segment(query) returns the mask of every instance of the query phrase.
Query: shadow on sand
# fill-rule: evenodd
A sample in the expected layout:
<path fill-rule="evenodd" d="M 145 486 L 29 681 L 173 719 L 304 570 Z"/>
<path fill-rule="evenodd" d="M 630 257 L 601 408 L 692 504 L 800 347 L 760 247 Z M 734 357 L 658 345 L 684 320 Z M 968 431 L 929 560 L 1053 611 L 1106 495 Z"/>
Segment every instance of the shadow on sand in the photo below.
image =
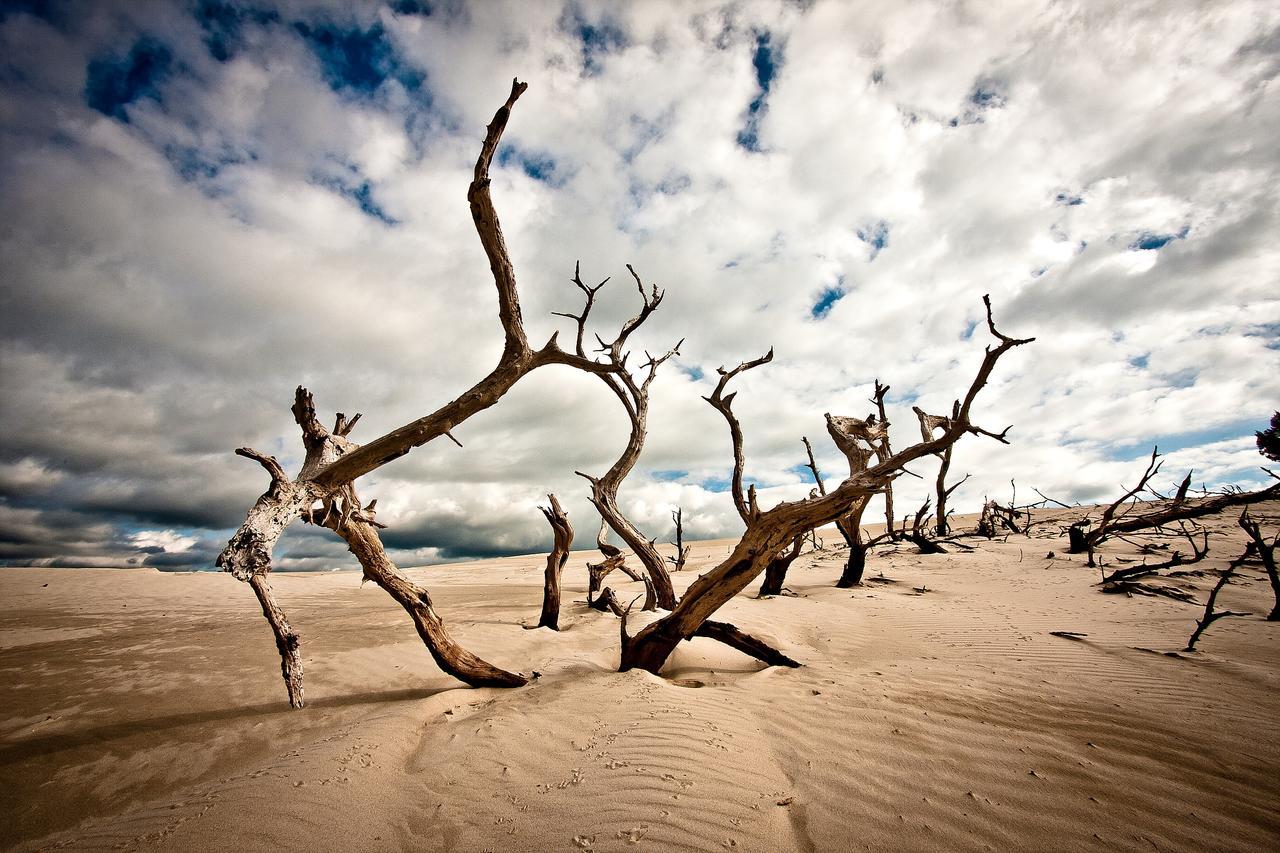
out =
<path fill-rule="evenodd" d="M 166 731 L 189 726 L 237 719 L 306 716 L 311 710 L 394 703 L 425 699 L 454 688 L 424 688 L 362 692 L 310 700 L 304 709 L 292 710 L 286 701 L 237 706 L 138 719 L 26 739 L 0 748 L 0 765 L 86 746 L 101 745 L 107 742 L 139 735 Z"/>

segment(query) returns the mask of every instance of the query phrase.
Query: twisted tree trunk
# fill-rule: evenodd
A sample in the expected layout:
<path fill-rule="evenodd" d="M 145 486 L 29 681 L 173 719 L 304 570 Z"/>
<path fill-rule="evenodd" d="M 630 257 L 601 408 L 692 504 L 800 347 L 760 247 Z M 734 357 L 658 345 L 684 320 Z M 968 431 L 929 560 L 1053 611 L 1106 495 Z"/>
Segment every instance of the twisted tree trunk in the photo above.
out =
<path fill-rule="evenodd" d="M 758 596 L 774 596 L 782 594 L 784 588 L 787 572 L 792 564 L 799 556 L 805 537 L 801 535 L 794 539 L 789 550 L 784 551 L 772 559 L 766 567 L 765 576 Z"/>
<path fill-rule="evenodd" d="M 847 530 L 846 539 L 848 550 L 846 565 L 836 584 L 837 588 L 849 588 L 861 585 L 865 569 L 866 557 L 870 544 L 864 541 L 861 529 L 861 517 L 870 499 L 870 495 L 855 502 L 853 510 L 844 523 L 844 530 Z"/>
<path fill-rule="evenodd" d="M 649 292 L 631 265 L 627 266 L 642 299 L 642 308 L 635 317 L 625 322 L 616 338 L 609 344 L 600 339 L 600 351 L 606 355 L 615 371 L 600 378 L 620 400 L 631 424 L 627 443 L 618 459 L 604 475 L 598 478 L 578 471 L 591 485 L 591 502 L 606 523 L 633 552 L 644 567 L 655 593 L 657 606 L 667 610 L 675 606 L 675 596 L 665 560 L 650 539 L 646 538 L 622 512 L 617 503 L 620 484 L 636 465 L 646 438 L 650 387 L 661 365 L 679 352 L 681 341 L 662 356 L 650 358 L 640 369 L 648 371 L 638 383 L 626 364 L 628 354 L 625 349 L 628 338 L 659 306 L 665 294 L 654 284 Z M 585 285 L 580 278 L 580 266 L 575 266 L 574 284 L 585 294 L 585 305 L 580 315 L 555 312 L 576 322 L 576 352 L 585 359 L 584 340 L 586 318 L 590 311 L 596 294 L 609 279 L 593 287 Z"/>
<path fill-rule="evenodd" d="M 552 549 L 548 556 L 544 577 L 544 592 L 542 608 L 538 627 L 547 627 L 557 631 L 561 597 L 560 583 L 562 571 L 568 559 L 574 537 L 574 533 L 566 512 L 561 507 L 554 494 L 548 494 L 549 507 L 539 507 L 552 527 L 554 540 Z"/>

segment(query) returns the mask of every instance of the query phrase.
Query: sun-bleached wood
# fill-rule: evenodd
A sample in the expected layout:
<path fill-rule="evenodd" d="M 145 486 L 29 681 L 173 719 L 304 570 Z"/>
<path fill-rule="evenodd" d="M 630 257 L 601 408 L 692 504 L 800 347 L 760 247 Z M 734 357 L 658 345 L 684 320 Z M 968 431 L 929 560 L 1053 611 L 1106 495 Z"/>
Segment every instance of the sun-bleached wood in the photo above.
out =
<path fill-rule="evenodd" d="M 620 401 L 630 422 L 630 430 L 627 442 L 615 463 L 600 478 L 578 471 L 591 485 L 591 502 L 608 526 L 632 551 L 643 566 L 656 596 L 657 606 L 667 609 L 674 607 L 675 596 L 665 560 L 651 540 L 643 535 L 618 506 L 618 493 L 622 482 L 633 469 L 642 451 L 647 433 L 650 388 L 661 365 L 679 353 L 680 342 L 659 357 L 646 354 L 648 360 L 639 367 L 641 378 L 637 379 L 627 364 L 630 354 L 625 348 L 630 336 L 660 305 L 665 294 L 655 283 L 649 290 L 629 263 L 627 269 L 636 284 L 642 303 L 640 311 L 623 325 L 614 340 L 607 342 L 597 335 L 598 350 L 615 369 L 612 373 L 600 373 L 599 377 Z M 581 314 L 555 312 L 576 322 L 575 348 L 578 355 L 585 359 L 584 341 L 586 321 L 597 292 L 609 281 L 608 277 L 593 287 L 583 284 L 580 274 L 580 265 L 575 265 L 573 283 L 584 293 L 585 303 Z M 612 558 L 606 553 L 606 566 Z"/>
<path fill-rule="evenodd" d="M 984 296 L 988 328 L 999 344 L 987 347 L 981 364 L 963 399 L 955 404 L 951 423 L 943 435 L 907 448 L 849 478 L 828 494 L 794 502 L 784 502 L 764 512 L 741 494 L 741 472 L 735 464 L 734 499 L 741 511 L 745 510 L 747 529 L 726 559 L 693 582 L 672 612 L 642 628 L 634 637 L 624 636 L 621 669 L 641 668 L 657 674 L 677 644 L 694 635 L 715 612 L 760 574 L 789 542 L 806 531 L 825 525 L 848 513 L 854 501 L 875 493 L 912 461 L 941 451 L 967 433 L 982 434 L 1005 440 L 1008 430 L 996 435 L 972 423 L 971 411 L 975 398 L 987 382 L 999 358 L 1012 349 L 1035 339 L 1015 339 L 999 332 L 994 323 L 989 298 Z M 722 370 L 715 396 L 724 400 L 723 389 L 729 378 L 746 368 L 746 363 L 733 373 Z M 731 431 L 735 436 L 735 462 L 740 455 L 741 435 L 730 422 Z M 772 351 L 757 362 L 762 363 L 772 357 Z"/>
<path fill-rule="evenodd" d="M 567 514 L 562 508 L 554 494 L 548 494 L 549 506 L 539 508 L 546 518 L 553 531 L 553 546 L 547 558 L 547 563 L 544 575 L 544 597 L 538 627 L 547 627 L 557 631 L 561 598 L 560 580 L 563 569 L 568 559 L 574 536 L 574 532 Z"/>
<path fill-rule="evenodd" d="M 515 274 L 491 195 L 489 170 L 516 101 L 526 91 L 527 85 L 514 79 L 509 95 L 488 126 L 467 195 L 477 235 L 488 259 L 498 298 L 498 318 L 504 334 L 504 348 L 495 369 L 460 395 L 431 413 L 360 446 L 347 438 L 361 416 L 337 415 L 332 432 L 318 421 L 310 394 L 300 387 L 295 394 L 294 416 L 302 431 L 306 458 L 297 476 L 291 480 L 273 458 L 244 447 L 236 453 L 259 462 L 271 475 L 271 485 L 248 512 L 244 522 L 218 557 L 217 566 L 253 586 L 276 637 L 281 639 L 282 668 L 292 703 L 301 705 L 301 665 L 297 655 L 298 641 L 266 583 L 254 583 L 271 571 L 272 550 L 286 527 L 297 519 L 324 526 L 340 534 L 363 566 L 366 578 L 376 582 L 407 610 L 432 656 L 446 672 L 473 686 L 513 686 L 527 683 L 523 676 L 497 668 L 471 654 L 449 636 L 426 591 L 403 576 L 387 556 L 376 530 L 384 525 L 374 519 L 376 501 L 361 507 L 353 484 L 357 478 L 442 435 L 458 443 L 451 431 L 472 416 L 494 405 L 518 380 L 539 367 L 560 364 L 591 373 L 617 372 L 618 365 L 562 350 L 554 334 L 539 350 L 531 348 L 523 324 Z M 627 327 L 628 334 L 638 323 L 632 321 Z"/>
<path fill-rule="evenodd" d="M 1156 447 L 1138 483 L 1105 508 L 1096 525 L 1087 517 L 1074 522 L 1069 528 L 1069 553 L 1086 553 L 1088 566 L 1095 567 L 1095 550 L 1102 542 L 1111 537 L 1211 515 L 1233 506 L 1245 506 L 1267 500 L 1280 499 L 1280 477 L 1269 487 L 1251 492 L 1229 491 L 1199 499 L 1187 498 L 1187 489 L 1180 486 L 1174 499 L 1165 499 L 1146 505 L 1143 511 L 1133 512 L 1139 495 L 1149 488 L 1149 483 L 1164 464 Z M 1183 485 L 1189 487 L 1189 480 L 1183 479 Z"/>

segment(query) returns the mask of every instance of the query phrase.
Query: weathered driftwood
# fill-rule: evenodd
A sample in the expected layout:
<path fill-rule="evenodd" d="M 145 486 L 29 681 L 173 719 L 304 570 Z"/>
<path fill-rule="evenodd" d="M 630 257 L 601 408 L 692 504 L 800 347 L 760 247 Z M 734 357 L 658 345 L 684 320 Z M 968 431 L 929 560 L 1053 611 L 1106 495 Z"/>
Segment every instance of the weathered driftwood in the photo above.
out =
<path fill-rule="evenodd" d="M 1186 498 L 1190 480 L 1185 478 L 1175 498 L 1154 502 L 1141 512 L 1130 512 L 1138 495 L 1148 488 L 1150 481 L 1159 471 L 1163 463 L 1159 459 L 1158 448 L 1153 448 L 1153 453 L 1138 483 L 1105 508 L 1097 524 L 1093 525 L 1087 517 L 1072 524 L 1069 529 L 1069 553 L 1087 553 L 1089 567 L 1095 566 L 1095 550 L 1102 542 L 1111 537 L 1164 526 L 1178 521 L 1189 520 L 1215 514 L 1234 506 L 1245 506 L 1267 500 L 1280 499 L 1280 478 L 1268 488 L 1250 492 L 1230 491 L 1199 499 Z"/>
<path fill-rule="evenodd" d="M 1197 563 L 1205 559 L 1209 553 L 1208 531 L 1202 528 L 1189 528 L 1182 522 L 1180 532 L 1191 548 L 1190 556 L 1178 550 L 1174 550 L 1166 561 L 1151 563 L 1144 563 L 1134 566 L 1127 566 L 1116 569 L 1109 573 L 1104 572 L 1101 583 L 1104 589 L 1110 585 L 1122 583 L 1155 574 L 1165 569 L 1182 568 Z"/>
<path fill-rule="evenodd" d="M 1259 524 L 1249 517 L 1247 508 L 1242 514 L 1238 522 L 1240 526 L 1249 536 L 1254 550 L 1263 566 L 1273 591 L 1275 603 L 1267 618 L 1267 621 L 1280 621 L 1280 574 L 1277 570 L 1276 549 L 1280 542 L 1280 530 L 1273 534 L 1269 543 L 1262 533 Z"/>
<path fill-rule="evenodd" d="M 624 323 L 614 341 L 606 342 L 597 335 L 599 347 L 596 351 L 604 355 L 615 372 L 598 375 L 621 402 L 631 424 L 628 442 L 617 460 L 604 475 L 598 478 L 582 472 L 576 472 L 590 482 L 592 503 L 606 523 L 633 552 L 644 567 L 655 593 L 658 606 L 668 610 L 675 605 L 675 597 L 665 560 L 650 539 L 646 538 L 624 514 L 618 506 L 618 490 L 623 480 L 633 469 L 640 455 L 646 438 L 650 388 L 660 366 L 679 351 L 680 342 L 661 356 L 648 356 L 648 361 L 640 367 L 642 378 L 638 381 L 626 363 L 630 353 L 625 350 L 629 336 L 658 308 L 665 294 L 654 284 L 648 292 L 632 266 L 626 265 L 636 284 L 643 303 L 639 313 Z M 580 314 L 555 312 L 576 322 L 576 353 L 585 359 L 584 341 L 586 322 L 597 292 L 607 283 L 608 278 L 593 287 L 582 283 L 579 266 L 575 266 L 573 282 L 585 295 L 585 304 Z"/>
<path fill-rule="evenodd" d="M 1221 573 L 1217 582 L 1208 597 L 1203 615 L 1199 621 L 1184 650 L 1186 652 L 1194 652 L 1196 644 L 1205 631 L 1218 619 L 1231 616 L 1249 616 L 1248 612 L 1238 612 L 1227 610 L 1216 610 L 1216 600 L 1223 587 L 1230 581 L 1239 565 L 1245 560 L 1248 552 L 1233 560 L 1226 569 Z"/>
<path fill-rule="evenodd" d="M 249 577 L 248 582 L 261 604 L 264 616 L 272 628 L 278 651 L 281 657 L 281 668 L 291 706 L 297 708 L 304 707 L 303 666 L 299 651 L 299 637 L 291 628 L 285 615 L 276 602 L 265 574 L 256 574 Z"/>
<path fill-rule="evenodd" d="M 617 366 L 564 351 L 553 337 L 539 349 L 531 348 L 522 322 L 516 279 L 491 196 L 489 168 L 516 101 L 527 85 L 514 80 L 509 95 L 488 126 L 467 194 L 475 228 L 490 265 L 498 297 L 498 312 L 505 339 L 503 351 L 494 369 L 472 387 L 437 410 L 361 446 L 347 439 L 358 418 L 339 417 L 332 433 L 317 421 L 310 394 L 299 387 L 293 413 L 303 432 L 306 459 L 296 478 L 290 479 L 274 459 L 243 447 L 238 453 L 261 463 L 271 476 L 271 485 L 248 512 L 245 520 L 219 556 L 217 565 L 254 588 L 278 642 L 291 703 L 300 707 L 302 698 L 298 641 L 264 583 L 254 581 L 270 572 L 272 550 L 286 526 L 299 518 L 329 527 L 341 535 L 363 565 L 366 576 L 379 584 L 408 611 L 430 652 L 445 671 L 472 685 L 520 685 L 526 678 L 494 667 L 467 652 L 450 638 L 424 590 L 404 578 L 387 557 L 376 531 L 380 524 L 373 519 L 373 504 L 363 508 L 356 499 L 353 481 L 438 436 L 452 437 L 451 431 L 470 417 L 494 405 L 518 380 L 541 366 L 560 364 L 593 373 L 614 372 Z"/>
<path fill-rule="evenodd" d="M 549 506 L 539 507 L 553 530 L 553 546 L 547 558 L 547 564 L 544 574 L 544 591 L 542 607 L 538 627 L 547 627 L 557 631 L 561 598 L 561 575 L 569 556 L 574 536 L 574 532 L 567 514 L 562 508 L 554 494 L 548 494 Z"/>
<path fill-rule="evenodd" d="M 989 435 L 1003 441 L 1007 431 L 996 435 L 972 423 L 969 416 L 975 399 L 988 380 L 999 358 L 1011 349 L 1034 339 L 1014 339 L 996 330 L 988 298 L 984 296 L 988 329 L 999 344 L 987 348 L 982 362 L 962 401 L 957 401 L 950 427 L 940 436 L 909 447 L 847 479 L 827 494 L 795 502 L 784 502 L 763 512 L 754 498 L 754 488 L 743 496 L 741 474 L 741 432 L 734 418 L 728 418 L 735 451 L 735 468 L 731 497 L 746 521 L 746 530 L 728 557 L 692 583 L 673 611 L 628 637 L 624 627 L 621 669 L 641 668 L 657 674 L 677 644 L 695 634 L 714 613 L 766 569 L 767 565 L 795 537 L 847 515 L 854 502 L 879 491 L 909 463 L 924 456 L 938 453 L 967 433 Z M 766 356 L 730 371 L 720 370 L 721 380 L 715 395 L 727 409 L 733 395 L 723 396 L 724 383 L 741 371 L 770 360 L 772 351 Z"/>
<path fill-rule="evenodd" d="M 936 541 L 929 537 L 923 520 L 929 513 L 932 501 L 927 497 L 915 514 L 909 535 L 910 541 L 914 543 L 921 554 L 943 554 L 948 553 L 946 549 Z"/>

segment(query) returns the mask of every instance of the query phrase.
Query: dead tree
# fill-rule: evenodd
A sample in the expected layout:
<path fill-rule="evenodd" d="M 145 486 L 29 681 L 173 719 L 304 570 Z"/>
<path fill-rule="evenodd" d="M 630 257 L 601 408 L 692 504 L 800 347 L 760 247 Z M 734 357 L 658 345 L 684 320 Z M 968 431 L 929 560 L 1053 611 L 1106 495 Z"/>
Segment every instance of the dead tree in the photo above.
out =
<path fill-rule="evenodd" d="M 1104 593 L 1138 594 L 1152 596 L 1162 596 L 1181 601 L 1195 601 L 1190 592 L 1175 586 L 1152 584 L 1144 581 L 1154 576 L 1160 577 L 1159 572 L 1173 568 L 1180 572 L 1188 572 L 1187 568 L 1205 559 L 1209 552 L 1208 531 L 1197 526 L 1187 527 L 1186 522 L 1179 522 L 1180 532 L 1190 546 L 1190 556 L 1175 548 L 1167 560 L 1155 563 L 1144 562 L 1136 566 L 1127 566 L 1108 572 L 1104 571 L 1099 585 Z M 1144 545 L 1144 554 L 1156 549 Z M 1170 572 L 1170 576 L 1177 572 Z"/>
<path fill-rule="evenodd" d="M 668 543 L 675 549 L 675 555 L 666 557 L 668 562 L 672 563 L 672 572 L 682 572 L 692 547 L 683 544 L 682 508 L 678 507 L 672 513 L 676 541 Z"/>
<path fill-rule="evenodd" d="M 924 521 L 929 512 L 932 500 L 927 497 L 915 514 L 908 538 L 919 550 L 923 554 L 943 554 L 948 553 L 944 547 L 928 536 Z"/>
<path fill-rule="evenodd" d="M 553 530 L 553 546 L 548 556 L 544 579 L 544 594 L 541 614 L 537 627 L 547 627 L 557 631 L 561 597 L 560 582 L 562 571 L 568 559 L 574 536 L 574 532 L 566 512 L 562 508 L 554 494 L 548 494 L 549 507 L 539 507 Z"/>
<path fill-rule="evenodd" d="M 640 581 L 645 577 L 626 564 L 624 554 L 620 549 L 608 542 L 608 525 L 606 520 L 602 518 L 596 541 L 598 550 L 605 556 L 601 563 L 588 563 L 588 604 L 592 603 L 594 594 L 602 591 L 603 580 L 614 570 L 620 570 L 634 581 Z"/>
<path fill-rule="evenodd" d="M 616 366 L 562 350 L 554 335 L 539 350 L 531 347 L 523 324 L 515 275 L 491 196 L 489 168 L 516 101 L 528 87 L 514 80 L 509 96 L 487 128 L 467 196 L 477 234 L 488 259 L 498 298 L 498 317 L 504 333 L 503 351 L 494 369 L 462 394 L 433 412 L 360 446 L 347 438 L 360 415 L 348 420 L 340 415 L 333 431 L 327 430 L 316 417 L 312 396 L 300 386 L 295 395 L 293 414 L 301 430 L 306 456 L 300 472 L 291 480 L 274 458 L 243 447 L 236 453 L 258 461 L 271 475 L 271 485 L 248 512 L 245 520 L 218 557 L 217 565 L 252 587 L 276 638 L 290 703 L 297 708 L 303 705 L 302 668 L 297 639 L 267 582 L 274 547 L 285 528 L 297 518 L 327 527 L 343 538 L 364 569 L 364 575 L 387 591 L 409 614 L 430 654 L 445 672 L 473 686 L 517 686 L 526 683 L 526 677 L 496 667 L 473 655 L 450 637 L 426 590 L 406 578 L 386 555 L 374 519 L 374 502 L 362 507 L 353 484 L 361 476 L 451 431 L 474 415 L 496 404 L 523 376 L 545 365 L 565 365 L 592 373 L 615 372 Z"/>
<path fill-rule="evenodd" d="M 1217 597 L 1225 585 L 1229 582 L 1237 568 L 1245 559 L 1248 552 L 1235 559 L 1220 575 L 1216 584 L 1209 595 L 1203 616 L 1199 621 L 1184 650 L 1186 652 L 1194 652 L 1196 644 L 1206 629 L 1219 619 L 1231 616 L 1241 617 L 1250 615 L 1249 613 L 1226 610 L 1219 611 L 1215 609 Z"/>
<path fill-rule="evenodd" d="M 775 557 L 766 567 L 765 576 L 758 595 L 760 597 L 781 595 L 784 591 L 787 572 L 792 564 L 799 556 L 805 540 L 805 536 L 799 536 L 793 540 L 789 549 L 785 550 Z"/>
<path fill-rule="evenodd" d="M 936 507 L 935 535 L 940 538 L 948 536 L 947 502 L 952 493 L 969 478 L 969 474 L 950 487 L 946 486 L 946 478 L 950 467 L 954 445 L 950 445 L 939 454 L 940 464 L 935 483 Z M 928 414 L 918 407 L 913 406 L 913 410 L 919 419 L 923 440 L 929 441 L 938 429 L 947 430 L 951 418 Z"/>
<path fill-rule="evenodd" d="M 866 554 L 871 545 L 883 538 L 892 538 L 893 530 L 891 524 L 885 535 L 867 543 L 863 538 L 861 528 L 861 516 L 871 497 L 868 496 L 855 502 L 848 516 L 836 520 L 835 525 L 845 542 L 848 550 L 845 566 L 836 584 L 840 588 L 848 588 L 860 584 L 865 570 Z M 818 496 L 826 495 L 826 487 L 824 479 L 819 469 L 810 443 L 806 436 L 802 436 L 808 460 L 807 465 L 810 469 L 816 484 L 816 492 Z"/>
<path fill-rule="evenodd" d="M 1078 520 L 1069 527 L 1069 553 L 1088 553 L 1088 566 L 1095 567 L 1095 550 L 1102 542 L 1111 537 L 1159 527 L 1183 520 L 1188 520 L 1218 513 L 1229 507 L 1251 504 L 1280 497 L 1280 476 L 1270 487 L 1251 492 L 1229 490 L 1206 498 L 1193 500 L 1186 497 L 1190 479 L 1184 479 L 1175 497 L 1151 502 L 1143 512 L 1132 512 L 1137 502 L 1137 496 L 1149 488 L 1150 481 L 1159 471 L 1163 463 L 1159 459 L 1158 448 L 1153 448 L 1152 456 L 1137 484 L 1105 509 L 1096 526 L 1087 518 Z"/>
<path fill-rule="evenodd" d="M 1280 574 L 1277 570 L 1275 551 L 1280 542 L 1280 531 L 1274 534 L 1269 543 L 1261 532 L 1259 524 L 1249 517 L 1247 509 L 1242 514 L 1238 523 L 1248 535 L 1268 577 L 1275 600 L 1275 604 L 1267 617 L 1267 621 L 1280 621 Z"/>
<path fill-rule="evenodd" d="M 876 405 L 879 420 L 886 428 L 882 438 L 876 448 L 877 458 L 882 461 L 892 456 L 887 427 L 889 423 L 886 416 L 885 399 L 891 386 L 881 384 L 877 377 L 874 381 L 874 393 L 870 401 Z M 893 485 L 889 484 L 884 491 L 885 531 L 891 539 L 896 539 L 894 524 Z"/>
<path fill-rule="evenodd" d="M 675 595 L 664 559 L 650 539 L 646 538 L 620 510 L 617 500 L 620 484 L 636 465 L 646 438 L 650 387 L 661 364 L 678 353 L 682 340 L 664 354 L 656 357 L 645 354 L 648 360 L 640 367 L 641 377 L 638 381 L 627 364 L 630 353 L 625 349 L 629 336 L 658 308 L 665 294 L 654 284 L 648 292 L 632 266 L 626 265 L 642 298 L 642 307 L 637 315 L 624 323 L 614 341 L 606 342 L 597 335 L 598 353 L 602 353 L 614 371 L 597 374 L 621 402 L 631 424 L 628 442 L 617 460 L 603 476 L 597 478 L 582 472 L 575 472 L 591 483 L 591 502 L 608 525 L 634 553 L 643 566 L 654 589 L 659 607 L 669 609 L 675 606 Z M 608 278 L 593 287 L 582 283 L 579 266 L 575 266 L 573 282 L 584 294 L 585 302 L 581 314 L 555 312 L 576 322 L 576 353 L 585 360 L 584 339 L 587 319 L 597 292 L 608 282 Z"/>
<path fill-rule="evenodd" d="M 849 478 L 864 472 L 873 454 L 879 462 L 887 458 L 889 422 L 882 416 L 872 414 L 864 419 L 835 416 L 824 414 L 828 433 L 839 450 L 845 455 L 850 471 Z M 836 523 L 848 547 L 846 564 L 836 584 L 837 588 L 849 588 L 860 584 L 865 570 L 866 554 L 872 546 L 885 539 L 893 539 L 892 529 L 870 540 L 865 539 L 861 524 L 863 514 L 873 495 L 868 495 L 854 502 L 848 515 Z M 891 479 L 884 488 L 886 495 L 892 487 Z M 825 485 L 819 482 L 819 492 L 825 494 Z M 816 466 L 811 466 L 817 478 Z"/>
<path fill-rule="evenodd" d="M 1007 443 L 1007 431 L 996 434 L 973 424 L 970 413 L 975 399 L 988 380 L 999 358 L 1010 350 L 1034 339 L 1014 339 L 996 330 L 988 298 L 984 297 L 988 329 L 999 344 L 987 347 L 982 362 L 962 401 L 956 401 L 952 420 L 945 434 L 909 447 L 847 479 L 827 494 L 795 502 L 783 502 L 768 510 L 759 509 L 753 487 L 743 494 L 741 472 L 742 444 L 741 429 L 728 407 L 733 395 L 722 395 L 724 385 L 735 375 L 771 360 L 772 353 L 730 371 L 720 370 L 721 380 L 715 395 L 730 427 L 736 463 L 732 486 L 733 501 L 746 522 L 746 530 L 727 558 L 694 581 L 672 611 L 630 636 L 622 629 L 621 670 L 639 668 L 657 674 L 679 642 L 695 636 L 705 636 L 711 615 L 759 576 L 788 543 L 807 531 L 829 524 L 848 514 L 854 502 L 881 491 L 909 462 L 941 451 L 967 433 L 985 435 Z M 747 652 L 763 659 L 759 650 Z M 745 642 L 735 646 L 746 651 Z"/>
<path fill-rule="evenodd" d="M 743 364 L 728 372 L 722 367 L 718 369 L 720 379 L 712 394 L 703 398 L 725 418 L 730 428 L 734 459 L 731 486 L 735 509 L 744 523 L 749 525 L 752 513 L 757 511 L 755 486 L 751 485 L 744 494 L 742 486 L 745 463 L 741 426 L 731 409 L 736 392 L 724 396 L 723 392 L 729 380 L 738 374 L 772 361 L 773 353 L 772 347 L 764 357 Z M 782 592 L 787 570 L 799 555 L 805 531 L 798 531 L 787 544 L 787 548 L 779 548 L 771 556 L 759 595 L 776 595 Z"/>

